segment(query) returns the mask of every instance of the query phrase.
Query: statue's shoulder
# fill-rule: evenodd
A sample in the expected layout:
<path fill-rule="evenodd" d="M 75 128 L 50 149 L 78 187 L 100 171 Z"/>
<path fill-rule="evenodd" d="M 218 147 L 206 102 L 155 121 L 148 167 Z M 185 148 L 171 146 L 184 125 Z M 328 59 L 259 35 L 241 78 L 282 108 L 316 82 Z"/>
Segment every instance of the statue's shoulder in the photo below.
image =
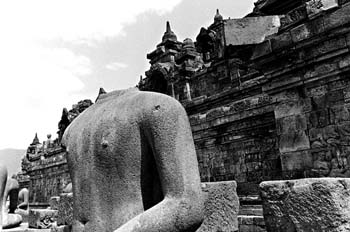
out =
<path fill-rule="evenodd" d="M 109 102 L 115 102 L 118 104 L 126 105 L 130 108 L 135 110 L 140 109 L 146 110 L 154 108 L 158 105 L 162 105 L 164 109 L 169 108 L 182 108 L 182 105 L 174 98 L 167 95 L 155 92 L 141 91 L 136 88 L 129 88 L 131 89 L 119 90 L 113 91 L 108 93 L 101 96 L 96 103 L 102 105 Z"/>
<path fill-rule="evenodd" d="M 147 109 L 159 109 L 161 108 L 167 111 L 171 111 L 184 110 L 182 105 L 179 101 L 172 97 L 164 94 L 154 92 L 140 91 L 140 95 L 138 97 L 139 100 L 141 100 L 143 106 Z"/>

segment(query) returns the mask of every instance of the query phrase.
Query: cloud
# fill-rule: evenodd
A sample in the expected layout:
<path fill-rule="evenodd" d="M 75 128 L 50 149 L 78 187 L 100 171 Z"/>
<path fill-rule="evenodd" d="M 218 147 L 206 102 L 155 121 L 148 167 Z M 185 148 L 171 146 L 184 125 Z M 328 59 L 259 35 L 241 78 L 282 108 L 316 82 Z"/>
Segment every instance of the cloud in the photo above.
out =
<path fill-rule="evenodd" d="M 24 148 L 28 145 L 36 131 L 43 140 L 47 132 L 55 135 L 62 108 L 71 106 L 79 100 L 96 97 L 83 93 L 86 78 L 94 76 L 94 65 L 89 56 L 79 53 L 64 45 L 67 41 L 72 44 L 92 47 L 96 46 L 96 42 L 101 41 L 124 34 L 124 26 L 135 21 L 137 15 L 143 12 L 154 11 L 158 14 L 164 14 L 172 10 L 181 0 L 150 0 L 146 1 L 138 0 L 119 1 L 111 0 L 56 0 L 52 1 L 42 0 L 12 0 L 10 1 L 0 1 L 0 26 L 1 30 L 0 45 L 0 60 L 1 64 L 0 75 L 1 82 L 0 89 L 0 97 L 2 101 L 2 109 L 0 123 L 0 149 L 5 147 Z M 113 62 L 102 67 L 113 70 L 125 68 L 126 64 Z M 49 42 L 55 40 L 62 41 L 60 46 Z"/>
<path fill-rule="evenodd" d="M 108 69 L 114 71 L 116 71 L 120 69 L 127 68 L 128 66 L 127 64 L 119 62 L 112 62 L 114 63 L 110 63 L 105 66 Z"/>
<path fill-rule="evenodd" d="M 0 148 L 8 147 L 23 148 L 30 143 L 35 132 L 39 132 L 39 135 L 43 136 L 49 133 L 55 134 L 57 125 L 61 111 L 64 106 L 69 106 L 80 99 L 86 97 L 77 93 L 83 89 L 84 85 L 79 76 L 90 72 L 89 65 L 89 58 L 75 55 L 67 49 L 49 49 L 31 44 L 19 45 L 9 47 L 3 44 L 0 47 L 1 52 L 0 57 L 0 61 L 3 65 L 0 71 L 1 82 L 0 93 L 0 97 L 4 111 L 1 115 L 0 126 L 2 130 L 0 134 Z"/>
<path fill-rule="evenodd" d="M 73 0 L 59 0 L 55 1 L 39 0 L 12 0 L 10 1 L 1 1 L 0 6 L 0 22 L 11 22 L 10 25 L 4 23 L 1 28 L 11 32 L 13 35 L 47 39 L 58 37 L 71 41 L 78 40 L 98 40 L 117 35 L 123 32 L 123 24 L 134 22 L 136 16 L 141 13 L 150 10 L 155 11 L 159 14 L 163 14 L 169 11 L 182 0 L 150 0 L 146 1 L 138 0 L 118 1 L 112 0 Z"/>

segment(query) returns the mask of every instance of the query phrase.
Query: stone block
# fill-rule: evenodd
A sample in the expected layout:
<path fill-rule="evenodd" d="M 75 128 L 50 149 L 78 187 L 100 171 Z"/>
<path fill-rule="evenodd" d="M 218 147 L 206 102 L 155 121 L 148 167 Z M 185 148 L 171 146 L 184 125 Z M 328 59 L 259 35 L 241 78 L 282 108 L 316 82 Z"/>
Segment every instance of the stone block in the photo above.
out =
<path fill-rule="evenodd" d="M 323 32 L 324 32 L 325 29 L 323 25 L 323 18 L 318 18 L 311 21 L 309 21 L 296 27 L 291 30 L 291 34 L 293 42 L 298 43 L 301 41 L 305 40 L 318 35 Z"/>
<path fill-rule="evenodd" d="M 265 227 L 264 219 L 263 216 L 254 216 L 240 215 L 239 217 L 238 215 L 239 225 L 239 232 L 266 232 Z"/>
<path fill-rule="evenodd" d="M 62 225 L 64 226 L 56 226 L 52 227 L 50 232 L 72 232 L 72 226 Z"/>
<path fill-rule="evenodd" d="M 339 67 L 342 68 L 346 68 L 350 66 L 350 55 L 348 55 L 344 57 L 339 61 Z"/>
<path fill-rule="evenodd" d="M 320 13 L 324 11 L 329 10 L 333 8 L 338 7 L 338 1 L 336 0 L 313 0 L 306 2 L 306 7 L 307 13 L 309 17 L 310 18 L 314 17 Z"/>
<path fill-rule="evenodd" d="M 227 181 L 223 182 L 202 183 L 202 190 L 204 194 L 205 200 L 205 215 L 204 220 L 200 228 L 195 232 L 214 232 L 218 231 L 225 232 L 231 232 L 238 231 L 238 219 L 237 217 L 239 209 L 239 199 L 237 195 L 236 190 L 237 185 L 235 181 Z"/>
<path fill-rule="evenodd" d="M 29 212 L 29 226 L 30 228 L 43 229 L 51 228 L 55 223 L 57 219 L 57 210 L 41 209 L 30 209 Z"/>
<path fill-rule="evenodd" d="M 282 118 L 277 118 L 276 120 L 277 132 L 280 134 L 284 134 L 293 133 L 300 130 L 302 131 L 307 129 L 307 123 L 306 116 L 303 114 L 299 114 L 301 115 L 295 115 Z"/>
<path fill-rule="evenodd" d="M 336 37 L 338 38 L 331 39 L 323 42 L 319 44 L 315 44 L 315 46 L 312 46 L 308 48 L 306 48 L 305 53 L 306 58 L 310 59 L 321 56 L 321 55 L 336 51 L 337 50 L 343 49 L 347 47 L 347 43 L 345 38 L 343 37 Z"/>
<path fill-rule="evenodd" d="M 304 179 L 284 181 L 269 181 L 260 183 L 261 197 L 263 202 L 264 216 L 267 232 L 277 232 L 296 231 L 300 232 L 325 231 L 331 232 L 350 231 L 350 178 L 315 178 L 313 179 Z"/>
<path fill-rule="evenodd" d="M 271 37 L 270 42 L 271 40 L 271 47 L 273 51 L 288 47 L 292 45 L 293 45 L 293 43 L 291 35 L 289 31 L 288 31 L 281 34 Z"/>
<path fill-rule="evenodd" d="M 253 60 L 269 54 L 272 52 L 271 44 L 270 40 L 267 40 L 257 45 L 255 48 L 251 59 L 253 59 Z"/>
<path fill-rule="evenodd" d="M 58 209 L 57 225 L 72 225 L 73 219 L 73 193 L 64 193 L 60 195 L 60 199 Z"/>
<path fill-rule="evenodd" d="M 307 18 L 306 6 L 301 6 L 292 10 L 283 16 L 281 16 L 281 28 L 283 29 L 288 27 Z"/>
<path fill-rule="evenodd" d="M 51 197 L 49 201 L 50 209 L 54 210 L 58 210 L 60 198 L 59 196 L 53 196 L 55 197 Z"/>
<path fill-rule="evenodd" d="M 350 8 L 350 4 L 348 4 L 324 17 L 324 25 L 326 30 L 338 27 L 350 22 L 350 13 L 349 15 Z"/>
<path fill-rule="evenodd" d="M 299 42 L 307 38 L 311 37 L 311 32 L 307 26 L 306 24 L 301 24 L 301 25 L 297 27 L 292 29 L 291 31 L 292 39 L 295 42 Z"/>
<path fill-rule="evenodd" d="M 310 144 L 308 136 L 307 136 L 305 131 L 301 130 L 298 130 L 294 131 L 290 131 L 289 133 L 281 134 L 279 140 L 279 149 L 281 153 L 291 152 L 295 151 L 308 149 L 310 148 Z"/>
<path fill-rule="evenodd" d="M 350 86 L 346 88 L 343 90 L 343 93 L 345 102 L 350 102 Z"/>
<path fill-rule="evenodd" d="M 225 32 L 226 46 L 231 45 L 235 46 L 240 45 L 258 44 L 264 41 L 267 36 L 277 33 L 280 26 L 280 20 L 279 16 L 265 16 L 261 17 L 250 17 L 239 19 L 230 19 L 226 21 L 225 28 Z"/>
<path fill-rule="evenodd" d="M 339 4 L 342 5 L 344 5 L 350 2 L 350 0 L 339 0 Z"/>
<path fill-rule="evenodd" d="M 281 160 L 282 170 L 287 171 L 301 170 L 310 169 L 313 167 L 313 158 L 309 151 L 299 151 L 298 152 L 286 153 L 282 153 L 281 156 Z"/>

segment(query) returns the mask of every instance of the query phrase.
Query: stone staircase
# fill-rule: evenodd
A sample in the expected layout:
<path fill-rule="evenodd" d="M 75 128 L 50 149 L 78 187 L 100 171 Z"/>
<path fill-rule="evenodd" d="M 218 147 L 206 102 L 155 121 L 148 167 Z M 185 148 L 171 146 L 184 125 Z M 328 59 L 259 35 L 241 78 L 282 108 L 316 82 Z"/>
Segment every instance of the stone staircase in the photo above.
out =
<path fill-rule="evenodd" d="M 264 219 L 263 216 L 263 212 L 262 205 L 260 197 L 256 195 L 257 196 L 241 196 L 239 197 L 240 201 L 240 208 L 238 217 L 239 227 L 239 232 L 266 232 Z"/>

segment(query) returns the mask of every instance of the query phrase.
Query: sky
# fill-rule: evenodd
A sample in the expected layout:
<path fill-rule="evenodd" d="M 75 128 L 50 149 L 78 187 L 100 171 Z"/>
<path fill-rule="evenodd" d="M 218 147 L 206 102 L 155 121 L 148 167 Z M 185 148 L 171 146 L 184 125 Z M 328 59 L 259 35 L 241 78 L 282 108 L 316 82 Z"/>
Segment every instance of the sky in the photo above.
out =
<path fill-rule="evenodd" d="M 95 100 L 99 88 L 103 87 L 107 92 L 112 90 L 129 88 L 136 85 L 141 77 L 150 66 L 146 58 L 146 54 L 154 50 L 160 42 L 165 29 L 166 21 L 170 21 L 171 27 L 180 42 L 189 37 L 194 40 L 202 27 L 207 27 L 212 23 L 217 7 L 224 18 L 241 18 L 253 10 L 254 0 L 131 0 L 124 1 L 112 0 L 12 0 L 0 2 L 0 81 L 0 98 L 2 102 L 0 117 L 0 149 L 11 148 L 26 149 L 37 132 L 41 142 L 46 139 L 46 134 L 52 134 L 53 139 L 57 137 L 57 125 L 64 107 L 71 109 L 72 105 L 83 99 Z"/>

